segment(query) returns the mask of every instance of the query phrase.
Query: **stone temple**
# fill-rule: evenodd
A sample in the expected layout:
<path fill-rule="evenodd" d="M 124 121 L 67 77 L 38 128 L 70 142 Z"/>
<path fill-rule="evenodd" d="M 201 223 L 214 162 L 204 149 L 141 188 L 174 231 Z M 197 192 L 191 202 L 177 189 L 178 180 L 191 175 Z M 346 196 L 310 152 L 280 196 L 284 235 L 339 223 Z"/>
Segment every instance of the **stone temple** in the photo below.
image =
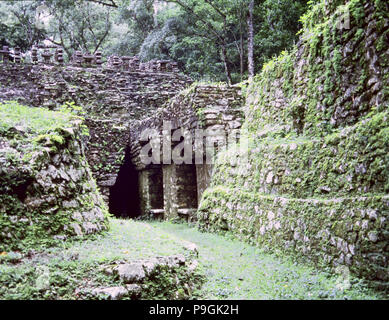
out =
<path fill-rule="evenodd" d="M 196 84 L 178 71 L 176 63 L 169 61 L 152 61 L 142 64 L 137 57 L 109 57 L 106 62 L 100 53 L 75 52 L 69 64 L 64 64 L 61 48 L 33 48 L 29 61 L 22 57 L 19 48 L 3 48 L 0 52 L 0 101 L 15 100 L 29 106 L 44 106 L 55 111 L 68 102 L 83 106 L 85 120 L 90 132 L 85 153 L 94 177 L 110 212 L 119 217 L 150 217 L 196 219 L 200 228 L 207 231 L 230 231 L 238 238 L 268 249 L 307 257 L 319 266 L 346 266 L 352 273 L 385 289 L 389 289 L 389 158 L 389 57 L 389 5 L 387 1 L 341 1 L 327 0 L 313 7 L 312 17 L 316 21 L 307 23 L 302 31 L 300 40 L 289 53 L 285 52 L 270 63 L 247 85 L 235 86 Z M 198 152 L 204 145 L 195 141 L 186 145 L 183 136 L 197 137 L 200 129 L 217 138 L 219 132 L 236 132 L 241 146 L 247 141 L 247 150 L 236 159 L 237 148 L 225 150 L 217 144 L 218 157 L 209 164 Z M 345 12 L 349 13 L 347 24 L 339 23 Z M 166 161 L 173 156 L 184 161 Z"/>
<path fill-rule="evenodd" d="M 243 120 L 241 108 L 243 101 L 240 94 L 240 88 L 210 85 L 196 85 L 186 92 L 179 94 L 182 90 L 191 86 L 193 81 L 180 73 L 175 62 L 169 61 L 152 61 L 142 64 L 137 57 L 126 57 L 110 56 L 104 64 L 100 53 L 92 54 L 79 52 L 75 52 L 68 65 L 63 63 L 63 52 L 62 48 L 52 49 L 44 49 L 32 48 L 31 53 L 31 62 L 22 62 L 16 59 L 19 51 L 3 48 L 1 57 L 3 62 L 0 66 L 0 82 L 8 85 L 0 91 L 0 100 L 17 100 L 25 105 L 36 106 L 43 106 L 55 111 L 68 101 L 84 107 L 85 121 L 90 131 L 90 138 L 87 144 L 86 155 L 97 184 L 112 214 L 119 217 L 153 216 L 171 218 L 182 216 L 186 219 L 191 219 L 197 209 L 201 195 L 208 185 L 212 168 L 211 164 L 195 164 L 194 154 L 192 164 L 161 163 L 144 165 L 140 158 L 141 149 L 146 142 L 140 141 L 142 132 L 147 129 L 155 129 L 162 135 L 163 123 L 167 121 L 172 124 L 171 133 L 181 128 L 193 132 L 197 127 L 205 130 L 240 129 Z M 172 150 L 177 143 L 172 141 Z M 198 110 L 202 113 L 200 118 Z M 161 159 L 163 154 L 161 147 Z"/>

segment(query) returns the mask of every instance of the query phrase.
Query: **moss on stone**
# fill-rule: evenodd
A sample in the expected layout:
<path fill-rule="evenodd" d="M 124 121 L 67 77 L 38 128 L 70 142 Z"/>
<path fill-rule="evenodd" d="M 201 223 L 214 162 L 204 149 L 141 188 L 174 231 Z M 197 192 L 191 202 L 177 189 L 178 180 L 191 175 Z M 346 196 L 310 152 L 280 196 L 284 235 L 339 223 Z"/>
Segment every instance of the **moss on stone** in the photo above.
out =
<path fill-rule="evenodd" d="M 388 92 L 388 69 L 387 58 L 382 46 L 388 24 L 388 3 L 361 0 L 339 1 L 324 1 L 312 2 L 311 10 L 301 19 L 304 25 L 298 45 L 289 53 L 285 52 L 265 65 L 262 73 L 256 76 L 247 88 L 243 139 L 249 142 L 249 158 L 240 157 L 233 165 L 237 150 L 220 153 L 216 162 L 210 188 L 203 194 L 198 215 L 200 227 L 209 230 L 230 230 L 239 238 L 252 242 L 270 250 L 277 249 L 308 257 L 321 266 L 346 265 L 357 275 L 379 283 L 381 287 L 388 288 L 387 266 L 389 261 L 387 241 L 389 211 L 388 192 L 389 179 Z M 346 13 L 350 14 L 349 28 L 339 24 Z"/>
<path fill-rule="evenodd" d="M 54 112 L 39 108 L 31 108 L 22 106 L 15 102 L 0 103 L 0 191 L 0 237 L 1 247 L 4 251 L 31 247 L 39 243 L 49 244 L 75 235 L 80 236 L 104 230 L 108 227 L 108 214 L 91 173 L 83 151 L 82 138 L 83 128 L 81 119 L 68 113 Z"/>

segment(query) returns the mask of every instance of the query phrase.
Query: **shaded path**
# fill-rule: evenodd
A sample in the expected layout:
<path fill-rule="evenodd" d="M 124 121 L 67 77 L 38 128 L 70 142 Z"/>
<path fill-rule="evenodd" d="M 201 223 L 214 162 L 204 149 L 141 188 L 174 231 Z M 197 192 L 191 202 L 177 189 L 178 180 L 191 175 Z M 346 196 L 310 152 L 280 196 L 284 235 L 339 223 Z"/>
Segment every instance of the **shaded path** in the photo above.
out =
<path fill-rule="evenodd" d="M 371 290 L 365 288 L 359 279 L 344 280 L 342 276 L 319 271 L 307 265 L 294 263 L 290 258 L 280 257 L 264 253 L 258 248 L 249 245 L 242 242 L 218 235 L 201 232 L 184 224 L 174 224 L 166 222 L 151 222 L 154 227 L 162 229 L 170 234 L 182 239 L 193 242 L 198 246 L 199 256 L 199 261 L 208 280 L 203 287 L 201 294 L 204 299 L 381 299 L 386 298 Z M 347 287 L 351 282 L 351 288 L 343 291 L 342 288 Z"/>

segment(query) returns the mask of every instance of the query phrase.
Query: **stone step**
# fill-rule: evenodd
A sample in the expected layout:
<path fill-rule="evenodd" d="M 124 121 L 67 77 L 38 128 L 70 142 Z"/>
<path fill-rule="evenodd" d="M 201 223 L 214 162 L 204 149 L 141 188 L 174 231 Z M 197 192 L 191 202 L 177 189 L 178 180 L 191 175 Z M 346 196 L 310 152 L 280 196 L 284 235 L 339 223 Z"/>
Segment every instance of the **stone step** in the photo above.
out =
<path fill-rule="evenodd" d="M 149 211 L 152 216 L 155 217 L 163 217 L 165 212 L 165 210 L 163 209 L 152 209 Z"/>
<path fill-rule="evenodd" d="M 178 214 L 178 215 L 187 216 L 192 216 L 197 212 L 197 208 L 186 208 L 184 209 L 179 209 L 177 210 Z"/>

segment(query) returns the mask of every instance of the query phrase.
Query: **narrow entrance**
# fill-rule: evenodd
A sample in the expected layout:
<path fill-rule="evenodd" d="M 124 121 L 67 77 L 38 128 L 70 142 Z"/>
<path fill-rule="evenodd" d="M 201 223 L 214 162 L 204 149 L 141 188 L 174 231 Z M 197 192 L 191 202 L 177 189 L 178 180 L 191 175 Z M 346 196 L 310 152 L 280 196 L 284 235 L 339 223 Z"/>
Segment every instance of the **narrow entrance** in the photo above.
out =
<path fill-rule="evenodd" d="M 176 167 L 177 183 L 177 193 L 178 209 L 193 209 L 197 208 L 198 202 L 197 200 L 198 196 L 197 191 L 197 186 L 196 165 L 180 165 Z"/>
<path fill-rule="evenodd" d="M 150 170 L 149 175 L 149 179 L 150 185 L 149 183 L 150 203 L 150 207 L 152 210 L 155 209 L 163 209 L 164 207 L 164 200 L 163 193 L 164 195 L 163 184 L 163 180 L 162 167 L 160 167 Z"/>
<path fill-rule="evenodd" d="M 115 185 L 110 188 L 109 205 L 109 212 L 117 217 L 128 218 L 137 218 L 140 214 L 139 191 L 139 186 L 138 173 L 134 165 L 131 160 L 129 150 L 127 150 L 124 162 L 119 171 L 117 179 Z"/>

